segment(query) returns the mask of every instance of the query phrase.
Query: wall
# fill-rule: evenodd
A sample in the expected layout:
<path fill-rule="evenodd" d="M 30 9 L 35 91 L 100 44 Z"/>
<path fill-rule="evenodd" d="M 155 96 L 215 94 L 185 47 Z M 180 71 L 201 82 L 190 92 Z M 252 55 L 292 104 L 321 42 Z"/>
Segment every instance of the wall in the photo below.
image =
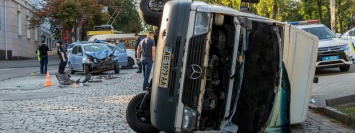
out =
<path fill-rule="evenodd" d="M 0 28 L 0 50 L 5 50 L 6 46 L 5 38 L 7 38 L 7 49 L 12 51 L 12 57 L 7 58 L 10 59 L 32 58 L 36 57 L 35 50 L 36 52 L 37 45 L 41 44 L 41 27 L 37 28 L 37 40 L 35 40 L 35 29 L 30 29 L 30 38 L 27 37 L 26 22 L 26 14 L 30 17 L 32 16 L 32 10 L 36 8 L 27 2 L 27 0 L 6 0 L 7 7 L 7 11 L 6 16 L 7 16 L 6 23 L 7 23 L 5 27 L 5 11 L 4 6 L 5 0 L 1 0 L 0 3 L 0 23 L 1 21 Z M 17 16 L 18 11 L 20 11 L 21 17 L 21 27 L 22 35 L 19 35 L 18 19 Z M 6 31 L 5 29 L 6 26 Z"/>

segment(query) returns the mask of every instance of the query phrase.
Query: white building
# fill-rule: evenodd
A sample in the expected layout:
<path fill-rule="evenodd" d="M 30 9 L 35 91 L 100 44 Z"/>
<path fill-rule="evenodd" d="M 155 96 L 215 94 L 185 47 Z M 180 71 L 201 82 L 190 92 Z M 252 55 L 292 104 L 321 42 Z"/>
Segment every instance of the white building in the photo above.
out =
<path fill-rule="evenodd" d="M 32 58 L 37 57 L 35 53 L 37 46 L 41 44 L 42 39 L 46 41 L 47 45 L 51 47 L 54 39 L 51 39 L 51 33 L 49 30 L 50 24 L 44 24 L 40 27 L 32 29 L 28 28 L 30 24 L 28 20 L 32 17 L 34 9 L 39 8 L 39 0 L 0 0 L 0 60 L 8 59 L 13 60 L 27 58 Z"/>

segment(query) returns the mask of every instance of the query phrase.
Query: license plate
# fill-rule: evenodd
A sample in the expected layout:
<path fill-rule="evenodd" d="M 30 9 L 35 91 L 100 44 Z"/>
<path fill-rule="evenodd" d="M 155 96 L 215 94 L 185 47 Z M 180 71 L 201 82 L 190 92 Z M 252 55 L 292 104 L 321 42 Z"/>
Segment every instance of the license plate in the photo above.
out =
<path fill-rule="evenodd" d="M 159 87 L 164 88 L 168 88 L 169 83 L 169 79 L 170 67 L 171 62 L 172 48 L 166 47 L 165 46 L 164 51 L 162 62 L 161 72 L 160 76 Z"/>
<path fill-rule="evenodd" d="M 324 61 L 333 60 L 339 59 L 339 56 L 325 56 L 327 57 L 322 57 L 323 62 Z"/>

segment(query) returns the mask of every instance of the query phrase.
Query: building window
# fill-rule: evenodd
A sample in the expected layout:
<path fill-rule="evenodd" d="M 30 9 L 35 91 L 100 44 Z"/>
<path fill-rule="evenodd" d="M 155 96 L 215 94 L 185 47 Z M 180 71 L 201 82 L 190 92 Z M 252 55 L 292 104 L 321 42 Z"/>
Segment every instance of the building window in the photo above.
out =
<path fill-rule="evenodd" d="M 30 22 L 29 16 L 26 15 L 26 32 L 27 38 L 30 38 L 30 23 L 29 20 Z"/>
<path fill-rule="evenodd" d="M 17 13 L 18 29 L 18 35 L 22 36 L 22 30 L 21 17 L 21 13 L 19 10 Z"/>
<path fill-rule="evenodd" d="M 36 26 L 34 30 L 35 30 L 35 36 L 34 34 L 35 38 L 34 36 L 36 42 L 37 40 L 38 42 L 38 28 Z"/>

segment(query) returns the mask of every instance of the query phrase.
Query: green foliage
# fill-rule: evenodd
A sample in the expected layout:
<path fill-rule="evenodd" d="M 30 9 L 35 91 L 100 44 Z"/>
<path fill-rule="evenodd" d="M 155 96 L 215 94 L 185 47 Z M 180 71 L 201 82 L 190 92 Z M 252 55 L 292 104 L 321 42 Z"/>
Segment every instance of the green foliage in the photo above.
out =
<path fill-rule="evenodd" d="M 342 112 L 346 114 L 352 118 L 355 119 L 355 106 L 336 106 L 335 108 L 341 112 Z"/>
<path fill-rule="evenodd" d="M 81 34 L 82 39 L 86 38 L 87 31 L 92 30 L 94 26 L 106 24 L 115 9 L 122 9 L 116 20 L 113 24 L 116 30 L 127 32 L 138 32 L 142 30 L 142 25 L 138 15 L 137 8 L 135 1 L 129 0 L 65 0 L 45 0 L 45 3 L 42 3 L 43 8 L 40 9 L 34 12 L 34 16 L 30 20 L 32 28 L 41 26 L 40 25 L 44 22 L 45 18 L 49 18 L 49 21 L 51 25 L 51 30 L 54 34 L 56 38 L 60 38 L 60 29 L 57 28 L 58 24 L 62 26 L 64 30 L 70 31 L 77 26 L 82 25 Z M 105 4 L 109 6 L 109 12 L 103 13 L 101 12 Z M 72 34 L 69 35 L 72 36 Z"/>
<path fill-rule="evenodd" d="M 134 1 L 129 0 L 116 0 L 116 4 L 118 9 L 122 8 L 121 9 L 121 11 L 116 20 L 113 24 L 116 30 L 122 31 L 126 33 L 137 33 L 143 30 L 142 22 L 139 17 L 137 10 L 137 6 L 136 6 Z M 110 12 L 114 12 L 115 11 L 113 10 L 117 8 L 113 8 Z M 121 2 L 123 1 L 123 3 Z"/>
<path fill-rule="evenodd" d="M 316 19 L 321 20 L 322 24 L 326 25 L 326 26 L 330 27 L 330 0 L 301 0 L 301 2 L 294 0 L 260 0 L 260 3 L 256 4 L 251 4 L 250 9 L 251 7 L 251 12 L 255 13 L 259 15 L 271 18 L 275 18 L 277 20 L 286 22 L 295 21 L 312 20 Z M 336 0 L 336 14 L 337 32 L 343 32 L 348 29 L 349 29 L 351 25 L 355 25 L 351 21 L 351 17 L 355 15 L 355 0 Z M 240 6 L 245 6 L 249 5 L 245 3 L 240 3 L 240 0 L 203 0 L 209 3 L 216 4 L 227 6 L 238 10 Z"/>

